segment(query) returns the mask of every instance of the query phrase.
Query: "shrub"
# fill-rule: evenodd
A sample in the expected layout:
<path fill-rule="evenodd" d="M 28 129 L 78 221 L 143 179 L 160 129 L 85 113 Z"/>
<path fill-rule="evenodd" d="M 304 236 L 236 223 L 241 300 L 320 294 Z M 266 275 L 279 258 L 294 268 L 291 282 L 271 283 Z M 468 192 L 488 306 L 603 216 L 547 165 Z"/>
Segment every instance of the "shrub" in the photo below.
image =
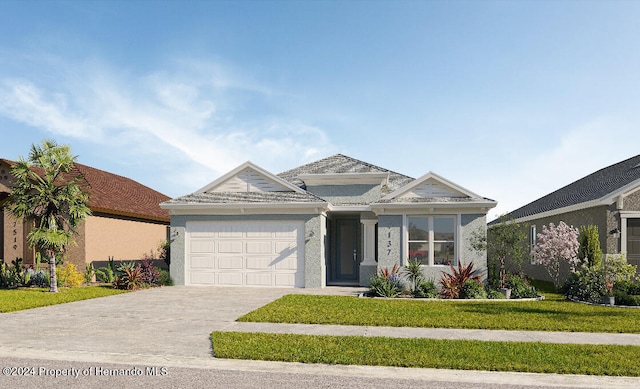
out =
<path fill-rule="evenodd" d="M 48 272 L 42 269 L 38 271 L 36 271 L 32 269 L 28 269 L 28 271 L 32 273 L 31 276 L 31 284 L 32 286 L 45 288 L 50 286 L 50 277 Z"/>
<path fill-rule="evenodd" d="M 640 306 L 640 295 L 632 295 L 619 291 L 614 291 L 615 300 L 615 304 L 617 305 L 630 306 Z"/>
<path fill-rule="evenodd" d="M 141 262 L 140 266 L 141 268 L 141 272 L 142 282 L 149 285 L 154 286 L 158 285 L 159 271 L 154 267 L 151 258 L 144 258 Z"/>
<path fill-rule="evenodd" d="M 427 281 L 423 281 L 419 283 L 416 287 L 413 292 L 413 296 L 417 298 L 435 298 L 439 296 L 439 292 L 435 283 L 431 280 Z"/>
<path fill-rule="evenodd" d="M 93 280 L 94 274 L 95 276 L 95 271 L 93 263 L 88 263 L 90 264 L 86 265 L 85 278 L 85 282 L 87 286 L 90 286 Z"/>
<path fill-rule="evenodd" d="M 173 286 L 174 282 L 170 275 L 169 271 L 168 271 L 164 269 L 159 269 L 158 285 L 163 286 Z"/>
<path fill-rule="evenodd" d="M 494 289 L 489 289 L 487 292 L 487 298 L 490 299 L 506 299 L 506 297 L 501 291 Z"/>
<path fill-rule="evenodd" d="M 535 298 L 538 296 L 536 288 L 530 284 L 527 280 L 517 275 L 511 275 L 507 276 L 507 284 L 509 288 L 511 288 L 511 299 L 528 298 Z"/>
<path fill-rule="evenodd" d="M 396 264 L 390 271 L 388 268 L 380 269 L 376 275 L 371 278 L 370 283 L 370 294 L 381 297 L 393 298 L 399 296 L 404 290 L 401 278 L 398 274 L 398 265 Z"/>
<path fill-rule="evenodd" d="M 142 288 L 145 284 L 143 280 L 143 276 L 141 267 L 140 265 L 136 265 L 132 262 L 125 264 L 123 264 L 117 269 L 120 274 L 117 275 L 113 283 L 114 288 L 118 289 L 131 290 L 136 290 Z"/>
<path fill-rule="evenodd" d="M 581 226 L 578 238 L 579 243 L 578 258 L 592 266 L 600 266 L 602 259 L 602 251 L 600 245 L 598 227 L 594 225 L 587 226 Z"/>
<path fill-rule="evenodd" d="M 58 287 L 64 286 L 72 288 L 81 286 L 84 280 L 84 276 L 76 270 L 75 264 L 69 262 L 69 264 L 56 268 L 56 275 Z"/>
<path fill-rule="evenodd" d="M 409 282 L 412 294 L 416 295 L 416 290 L 420 282 L 424 280 L 424 274 L 423 274 L 420 261 L 416 259 L 416 260 L 409 259 L 407 263 L 403 268 L 402 272 Z"/>
<path fill-rule="evenodd" d="M 469 264 L 464 267 L 459 262 L 457 271 L 452 265 L 450 265 L 451 271 L 451 275 L 443 271 L 441 274 L 441 278 L 439 282 L 441 287 L 441 295 L 445 298 L 459 298 L 461 289 L 464 284 L 467 280 L 474 280 L 480 282 L 482 275 L 476 273 L 473 269 L 473 260 Z"/>
<path fill-rule="evenodd" d="M 486 292 L 482 283 L 475 280 L 470 279 L 465 281 L 461 288 L 459 297 L 465 299 L 483 299 L 487 297 Z"/>
<path fill-rule="evenodd" d="M 96 278 L 97 281 L 105 283 L 113 284 L 115 280 L 117 271 L 114 261 L 112 257 L 108 258 L 108 266 L 99 268 L 95 270 Z"/>

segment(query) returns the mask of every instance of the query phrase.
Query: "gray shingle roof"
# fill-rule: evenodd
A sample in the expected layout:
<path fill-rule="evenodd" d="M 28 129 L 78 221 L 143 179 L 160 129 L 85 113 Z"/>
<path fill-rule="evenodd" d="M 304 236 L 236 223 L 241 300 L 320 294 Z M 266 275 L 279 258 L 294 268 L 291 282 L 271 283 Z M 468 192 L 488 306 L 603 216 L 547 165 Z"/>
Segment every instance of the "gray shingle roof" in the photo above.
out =
<path fill-rule="evenodd" d="M 195 193 L 180 197 L 166 202 L 166 204 L 211 204 L 254 203 L 316 203 L 325 201 L 310 193 L 282 192 L 219 192 L 217 193 Z"/>
<path fill-rule="evenodd" d="M 415 179 L 374 165 L 341 154 L 337 154 L 332 156 L 313 162 L 298 167 L 278 174 L 279 177 L 292 183 L 298 186 L 303 183 L 298 177 L 303 174 L 323 174 L 346 173 L 389 173 L 389 180 L 388 187 L 384 194 L 392 192 L 414 180 Z"/>
<path fill-rule="evenodd" d="M 507 217 L 515 219 L 558 209 L 602 198 L 635 181 L 640 179 L 640 155 L 636 156 L 597 171 L 547 195 L 524 206 L 508 214 Z"/>

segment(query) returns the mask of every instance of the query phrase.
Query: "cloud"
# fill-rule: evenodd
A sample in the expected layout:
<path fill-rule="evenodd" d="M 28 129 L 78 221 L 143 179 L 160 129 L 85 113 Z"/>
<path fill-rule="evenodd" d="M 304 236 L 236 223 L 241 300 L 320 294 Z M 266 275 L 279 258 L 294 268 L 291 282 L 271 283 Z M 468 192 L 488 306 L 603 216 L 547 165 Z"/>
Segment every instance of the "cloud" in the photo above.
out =
<path fill-rule="evenodd" d="M 175 61 L 161 70 L 136 75 L 126 70 L 116 70 L 100 62 L 66 63 L 58 58 L 54 61 L 43 60 L 42 66 L 59 66 L 54 71 L 61 76 L 54 80 L 47 80 L 28 74 L 0 79 L 0 114 L 13 120 L 58 135 L 101 143 L 118 143 L 122 147 L 139 150 L 143 153 L 152 153 L 156 150 L 163 150 L 169 159 L 179 156 L 217 174 L 221 174 L 250 159 L 270 169 L 280 169 L 325 153 L 334 147 L 324 131 L 294 118 L 281 108 L 275 96 L 283 97 L 259 84 L 252 86 L 251 82 L 235 75 L 218 64 L 188 60 Z"/>
<path fill-rule="evenodd" d="M 548 146 L 534 155 L 524 149 L 520 160 L 514 161 L 506 166 L 499 167 L 500 173 L 493 176 L 484 183 L 477 182 L 489 193 L 494 193 L 499 204 L 490 214 L 490 219 L 514 210 L 596 171 L 638 154 L 637 146 L 640 142 L 640 133 L 634 130 L 628 123 L 635 123 L 635 119 L 628 118 L 598 117 L 564 131 L 558 130 L 558 140 L 554 146 L 554 139 L 548 139 Z"/>

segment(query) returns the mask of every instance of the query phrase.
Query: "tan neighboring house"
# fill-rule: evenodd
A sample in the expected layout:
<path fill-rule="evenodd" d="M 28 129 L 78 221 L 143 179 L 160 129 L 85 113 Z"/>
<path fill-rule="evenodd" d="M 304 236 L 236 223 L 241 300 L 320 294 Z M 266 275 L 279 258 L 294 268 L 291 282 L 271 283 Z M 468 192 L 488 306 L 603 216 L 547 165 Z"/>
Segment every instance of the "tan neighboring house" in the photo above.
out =
<path fill-rule="evenodd" d="M 77 163 L 75 167 L 84 176 L 87 183 L 86 189 L 89 194 L 89 207 L 92 213 L 79 228 L 75 239 L 77 244 L 68 248 L 65 263 L 74 263 L 80 272 L 84 272 L 86 264 L 96 262 L 95 266 L 102 266 L 111 256 L 116 260 L 136 260 L 152 250 L 156 252 L 160 242 L 167 239 L 167 230 L 169 223 L 169 212 L 158 207 L 160 203 L 169 200 L 169 197 L 128 178 Z M 14 218 L 4 207 L 11 190 L 11 167 L 15 162 L 0 158 L 0 236 L 2 248 L 0 260 L 9 263 L 19 257 L 23 259 L 25 264 L 34 264 L 35 251 L 29 248 L 26 238 L 30 226 Z"/>

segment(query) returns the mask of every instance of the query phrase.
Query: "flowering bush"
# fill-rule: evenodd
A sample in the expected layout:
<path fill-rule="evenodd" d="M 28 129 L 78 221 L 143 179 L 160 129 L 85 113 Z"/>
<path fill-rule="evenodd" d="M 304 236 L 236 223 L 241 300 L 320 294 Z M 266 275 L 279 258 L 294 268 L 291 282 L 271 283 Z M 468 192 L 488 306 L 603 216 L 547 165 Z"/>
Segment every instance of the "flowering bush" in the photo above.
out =
<path fill-rule="evenodd" d="M 556 227 L 552 222 L 547 226 L 542 226 L 542 232 L 537 234 L 537 242 L 532 250 L 536 263 L 543 265 L 552 279 L 552 280 L 557 291 L 560 287 L 560 270 L 562 262 L 568 262 L 572 273 L 574 274 L 581 262 L 577 255 L 579 246 L 578 239 L 578 230 L 561 221 Z"/>

